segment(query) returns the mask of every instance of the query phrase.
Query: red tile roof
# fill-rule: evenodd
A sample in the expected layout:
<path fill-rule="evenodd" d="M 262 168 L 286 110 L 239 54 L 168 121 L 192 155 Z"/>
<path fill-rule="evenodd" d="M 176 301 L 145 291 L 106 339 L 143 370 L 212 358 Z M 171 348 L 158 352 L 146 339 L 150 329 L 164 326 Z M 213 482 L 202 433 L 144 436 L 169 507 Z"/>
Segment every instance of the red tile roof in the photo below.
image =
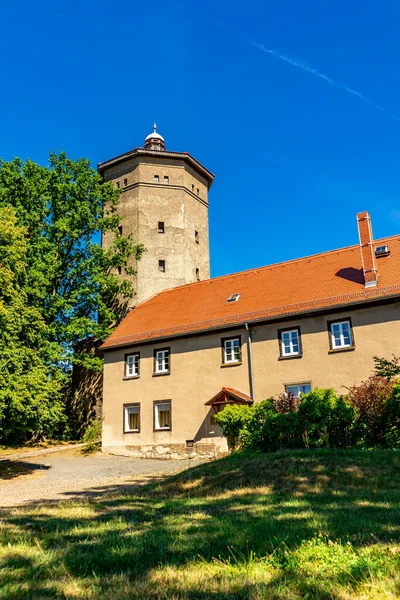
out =
<path fill-rule="evenodd" d="M 378 283 L 376 287 L 365 289 L 361 257 L 360 246 L 356 245 L 299 259 L 194 283 L 164 291 L 135 306 L 103 345 L 102 349 L 171 337 L 202 331 L 239 325 L 245 322 L 261 321 L 323 309 L 344 306 L 392 296 L 400 296 L 400 235 L 392 237 L 374 241 L 374 246 L 389 245 L 390 256 L 377 259 Z M 240 293 L 239 301 L 226 304 L 227 297 L 234 293 Z"/>

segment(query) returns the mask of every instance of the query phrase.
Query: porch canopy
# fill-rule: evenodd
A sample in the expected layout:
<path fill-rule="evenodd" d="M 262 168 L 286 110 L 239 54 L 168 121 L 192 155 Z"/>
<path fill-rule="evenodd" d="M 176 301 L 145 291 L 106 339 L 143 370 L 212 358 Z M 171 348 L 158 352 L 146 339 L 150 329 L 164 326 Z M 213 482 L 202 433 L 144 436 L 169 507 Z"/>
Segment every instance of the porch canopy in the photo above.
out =
<path fill-rule="evenodd" d="M 253 399 L 248 395 L 234 388 L 228 387 L 223 387 L 221 391 L 204 404 L 207 406 L 211 406 L 215 412 L 219 412 L 223 407 L 229 404 L 244 404 L 249 406 L 253 404 Z"/>

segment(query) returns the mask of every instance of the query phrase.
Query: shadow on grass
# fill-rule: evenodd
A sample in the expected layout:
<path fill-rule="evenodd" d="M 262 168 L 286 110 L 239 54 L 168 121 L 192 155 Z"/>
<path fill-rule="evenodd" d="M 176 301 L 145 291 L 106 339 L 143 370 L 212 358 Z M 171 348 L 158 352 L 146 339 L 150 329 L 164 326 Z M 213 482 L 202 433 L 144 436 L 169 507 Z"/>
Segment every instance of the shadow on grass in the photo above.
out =
<path fill-rule="evenodd" d="M 10 460 L 6 459 L 2 460 L 0 458 L 0 480 L 7 480 L 24 475 L 30 474 L 42 470 L 47 470 L 51 468 L 50 466 L 42 464 L 32 463 L 26 462 L 19 460 Z"/>
<path fill-rule="evenodd" d="M 25 579 L 37 571 L 36 563 L 12 567 L 12 546 L 20 540 L 26 545 L 26 552 L 39 545 L 49 564 L 40 570 L 42 579 L 36 579 L 31 595 L 20 593 L 19 598 L 45 597 L 45 583 L 54 584 L 54 573 L 60 567 L 77 581 L 94 580 L 100 595 L 107 599 L 116 586 L 112 579 L 119 575 L 125 581 L 117 598 L 186 598 L 190 599 L 221 598 L 336 598 L 335 585 L 357 586 L 375 574 L 382 574 L 385 568 L 380 557 L 370 563 L 358 553 L 375 545 L 400 543 L 400 454 L 394 451 L 304 451 L 257 456 L 234 456 L 190 469 L 177 475 L 140 487 L 136 484 L 95 488 L 76 495 L 77 503 L 18 509 L 3 515 L 2 544 L 12 544 L 0 561 L 4 600 L 14 598 L 7 590 L 22 572 Z M 193 568 L 200 561 L 206 566 L 216 570 L 228 584 L 218 583 L 218 576 L 206 585 L 203 576 L 195 577 Z M 314 559 L 323 564 L 333 558 L 333 567 L 313 578 Z M 271 570 L 269 579 L 256 577 L 257 569 Z M 160 585 L 156 573 L 168 569 Z M 183 584 L 179 576 L 183 569 L 186 573 Z"/>

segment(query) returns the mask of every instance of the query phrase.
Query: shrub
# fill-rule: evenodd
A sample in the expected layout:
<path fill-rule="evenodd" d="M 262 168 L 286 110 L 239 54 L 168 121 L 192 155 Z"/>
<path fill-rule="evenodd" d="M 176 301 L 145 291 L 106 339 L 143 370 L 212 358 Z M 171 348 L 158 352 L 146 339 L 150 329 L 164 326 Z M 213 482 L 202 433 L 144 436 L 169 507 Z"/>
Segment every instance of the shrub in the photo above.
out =
<path fill-rule="evenodd" d="M 304 396 L 300 400 L 298 411 L 287 410 L 289 405 L 279 399 L 269 399 L 254 406 L 252 416 L 239 433 L 239 437 L 242 449 L 246 451 L 259 451 L 263 452 L 274 451 L 285 448 L 336 446 L 350 446 L 353 440 L 353 434 L 355 419 L 355 409 L 342 397 L 338 397 L 332 389 L 321 390 L 317 389 Z M 280 412 L 276 411 L 277 406 L 286 412 Z"/>
<path fill-rule="evenodd" d="M 271 398 L 255 405 L 251 417 L 244 428 L 241 431 L 239 437 L 242 449 L 246 451 L 260 451 L 262 452 L 273 451 L 284 448 L 298 447 L 301 443 L 301 437 L 298 430 L 296 414 L 295 412 L 280 413 L 275 410 L 275 400 Z"/>
<path fill-rule="evenodd" d="M 89 454 L 94 452 L 98 450 L 101 441 L 102 429 L 102 424 L 100 420 L 95 417 L 91 422 L 85 433 L 83 437 L 83 442 L 86 442 L 86 446 L 83 448 L 82 453 L 85 454 Z"/>
<path fill-rule="evenodd" d="M 316 389 L 301 398 L 297 414 L 298 426 L 302 433 L 303 442 L 305 447 L 347 447 L 351 445 L 353 440 L 353 434 L 356 416 L 354 407 L 342 397 L 337 395 L 333 389 Z"/>
<path fill-rule="evenodd" d="M 385 427 L 385 421 L 386 405 L 392 394 L 395 383 L 385 378 L 374 375 L 359 385 L 351 387 L 348 396 L 349 402 L 355 407 L 357 414 L 357 437 L 361 443 L 366 443 L 373 444 L 382 442 L 383 431 Z"/>
<path fill-rule="evenodd" d="M 383 439 L 386 445 L 392 448 L 400 447 L 400 385 L 397 384 L 393 387 L 392 394 L 385 406 L 384 425 Z"/>
<path fill-rule="evenodd" d="M 234 449 L 241 429 L 244 427 L 251 417 L 253 412 L 253 408 L 246 405 L 227 405 L 224 409 L 215 415 L 215 420 L 221 429 L 223 435 L 227 437 L 229 447 Z"/>

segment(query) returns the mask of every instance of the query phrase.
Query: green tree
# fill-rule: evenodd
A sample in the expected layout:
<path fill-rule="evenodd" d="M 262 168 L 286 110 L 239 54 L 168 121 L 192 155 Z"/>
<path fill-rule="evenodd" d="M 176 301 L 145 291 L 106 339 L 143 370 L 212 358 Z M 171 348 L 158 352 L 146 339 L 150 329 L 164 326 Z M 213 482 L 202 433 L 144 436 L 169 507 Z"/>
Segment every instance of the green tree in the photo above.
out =
<path fill-rule="evenodd" d="M 32 401 L 45 408 L 47 393 L 59 399 L 63 386 L 68 385 L 68 372 L 73 363 L 80 363 L 88 369 L 102 369 L 102 362 L 96 355 L 77 350 L 81 341 L 90 338 L 102 341 L 107 338 L 116 322 L 125 314 L 128 300 L 135 294 L 131 284 L 117 275 L 119 271 L 132 275 L 131 259 L 139 260 L 144 249 L 129 237 L 121 235 L 118 228 L 122 218 L 117 214 L 120 192 L 110 183 L 102 183 L 101 178 L 86 159 L 70 160 L 63 154 L 50 154 L 48 166 L 41 166 L 29 160 L 25 162 L 15 158 L 12 162 L 0 161 L 0 209 L 2 213 L 2 233 L 0 237 L 0 263 L 2 267 L 1 294 L 3 318 L 8 324 L 0 340 L 0 352 L 3 358 L 8 352 L 9 362 L 26 378 L 28 371 L 27 364 L 45 369 L 38 379 L 42 387 L 31 386 Z M 0 394 L 3 399 L 0 418 L 12 424 L 10 392 L 17 384 L 6 368 L 0 380 Z M 37 426 L 30 425 L 29 430 L 34 437 L 44 430 L 35 416 Z M 106 251 L 96 240 L 105 235 L 109 236 L 110 243 Z M 28 353 L 30 360 L 22 360 L 18 353 Z M 3 433 L 0 424 L 0 436 L 10 439 L 10 434 Z M 8 337 L 14 344 L 7 350 Z M 15 402 L 19 392 L 14 390 Z M 58 422 L 63 418 L 60 412 Z"/>
<path fill-rule="evenodd" d="M 382 358 L 376 356 L 373 358 L 375 363 L 375 375 L 386 378 L 386 379 L 390 380 L 399 376 L 400 376 L 400 358 L 393 354 L 392 359 L 388 359 Z"/>
<path fill-rule="evenodd" d="M 61 347 L 46 336 L 46 325 L 40 312 L 36 307 L 28 305 L 26 289 L 28 270 L 28 241 L 26 228 L 18 226 L 14 208 L 0 208 L 0 439 L 7 442 L 12 441 L 19 442 L 34 436 L 53 435 L 65 420 L 61 394 L 65 376 L 55 366 L 62 356 Z"/>

